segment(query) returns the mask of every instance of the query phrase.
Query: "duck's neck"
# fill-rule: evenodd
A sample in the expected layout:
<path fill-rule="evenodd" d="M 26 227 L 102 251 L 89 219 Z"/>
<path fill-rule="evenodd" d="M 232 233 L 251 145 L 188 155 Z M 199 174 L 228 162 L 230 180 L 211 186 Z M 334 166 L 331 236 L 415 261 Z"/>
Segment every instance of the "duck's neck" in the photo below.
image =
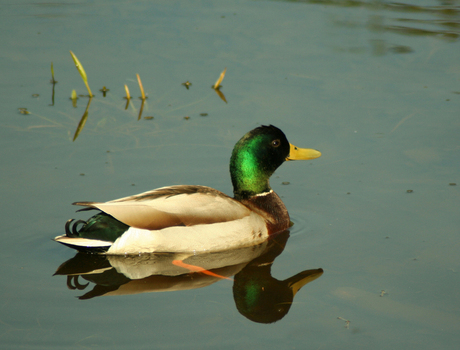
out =
<path fill-rule="evenodd" d="M 277 194 L 272 189 L 268 192 L 253 196 L 249 198 L 240 200 L 242 203 L 265 219 L 270 234 L 277 233 L 287 229 L 290 225 L 290 220 L 288 212 L 284 204 Z"/>
<path fill-rule="evenodd" d="M 230 168 L 231 178 L 234 190 L 234 198 L 240 200 L 249 198 L 256 195 L 268 192 L 271 190 L 269 183 L 269 178 L 273 172 L 265 169 L 263 165 L 259 164 L 255 156 L 249 152 L 247 152 L 243 149 L 233 153 L 230 162 Z"/>

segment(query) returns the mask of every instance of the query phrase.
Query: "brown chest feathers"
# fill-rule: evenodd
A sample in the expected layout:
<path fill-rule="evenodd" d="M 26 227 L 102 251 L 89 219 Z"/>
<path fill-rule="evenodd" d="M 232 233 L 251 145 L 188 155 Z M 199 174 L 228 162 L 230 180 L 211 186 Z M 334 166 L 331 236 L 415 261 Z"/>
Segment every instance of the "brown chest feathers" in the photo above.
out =
<path fill-rule="evenodd" d="M 287 210 L 284 204 L 279 197 L 273 190 L 269 192 L 254 196 L 248 199 L 241 200 L 242 203 L 261 216 L 266 220 L 269 234 L 274 234 L 287 229 L 290 225 L 290 218 Z"/>

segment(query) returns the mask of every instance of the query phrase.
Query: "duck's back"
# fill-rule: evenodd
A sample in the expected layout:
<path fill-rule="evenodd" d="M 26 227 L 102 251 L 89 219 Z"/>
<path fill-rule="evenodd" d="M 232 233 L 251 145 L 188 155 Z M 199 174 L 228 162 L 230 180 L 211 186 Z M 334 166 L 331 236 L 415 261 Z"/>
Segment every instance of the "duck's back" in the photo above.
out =
<path fill-rule="evenodd" d="M 250 211 L 246 206 L 221 192 L 207 186 L 195 186 L 180 185 L 176 186 L 164 187 L 136 195 L 102 203 L 90 202 L 78 202 L 73 204 L 99 209 L 127 225 L 142 229 L 157 230 L 173 226 L 189 226 L 231 221 L 240 219 L 249 215 Z"/>

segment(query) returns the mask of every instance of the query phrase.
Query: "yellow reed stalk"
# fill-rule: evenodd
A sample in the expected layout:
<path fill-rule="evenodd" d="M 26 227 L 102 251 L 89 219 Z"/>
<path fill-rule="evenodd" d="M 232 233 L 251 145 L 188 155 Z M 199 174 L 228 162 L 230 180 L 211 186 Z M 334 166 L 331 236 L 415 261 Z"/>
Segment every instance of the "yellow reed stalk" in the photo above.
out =
<path fill-rule="evenodd" d="M 54 77 L 54 73 L 53 62 L 51 62 L 51 70 L 52 78 L 50 82 L 53 84 L 56 84 L 57 82 Z"/>
<path fill-rule="evenodd" d="M 226 73 L 226 68 L 225 68 L 220 75 L 218 79 L 214 85 L 211 87 L 214 89 L 219 89 L 220 87 L 220 85 L 224 78 Z"/>
<path fill-rule="evenodd" d="M 141 99 L 144 100 L 146 99 L 145 93 L 143 87 L 139 74 L 136 74 L 137 78 L 141 93 Z"/>
<path fill-rule="evenodd" d="M 94 96 L 91 91 L 88 84 L 87 77 L 86 73 L 83 67 L 78 59 L 72 51 L 70 51 L 70 53 L 78 71 L 80 74 L 85 84 L 88 91 L 90 97 L 92 97 Z"/>
<path fill-rule="evenodd" d="M 126 94 L 126 95 L 125 99 L 130 100 L 131 98 L 128 86 L 125 84 L 124 86 Z"/>

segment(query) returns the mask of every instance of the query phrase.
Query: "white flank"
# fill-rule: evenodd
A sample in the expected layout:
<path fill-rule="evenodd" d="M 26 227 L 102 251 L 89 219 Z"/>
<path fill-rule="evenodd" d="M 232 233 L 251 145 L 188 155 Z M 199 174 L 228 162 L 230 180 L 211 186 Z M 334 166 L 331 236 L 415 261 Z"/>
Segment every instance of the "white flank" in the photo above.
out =
<path fill-rule="evenodd" d="M 115 241 L 105 254 L 133 254 L 159 252 L 188 252 L 192 253 L 205 252 L 214 252 L 255 245 L 264 242 L 268 237 L 268 233 L 264 219 L 252 211 L 249 215 L 237 220 L 226 222 L 189 226 L 177 226 L 169 227 L 159 230 L 153 230 L 139 229 L 131 227 L 120 237 Z"/>

